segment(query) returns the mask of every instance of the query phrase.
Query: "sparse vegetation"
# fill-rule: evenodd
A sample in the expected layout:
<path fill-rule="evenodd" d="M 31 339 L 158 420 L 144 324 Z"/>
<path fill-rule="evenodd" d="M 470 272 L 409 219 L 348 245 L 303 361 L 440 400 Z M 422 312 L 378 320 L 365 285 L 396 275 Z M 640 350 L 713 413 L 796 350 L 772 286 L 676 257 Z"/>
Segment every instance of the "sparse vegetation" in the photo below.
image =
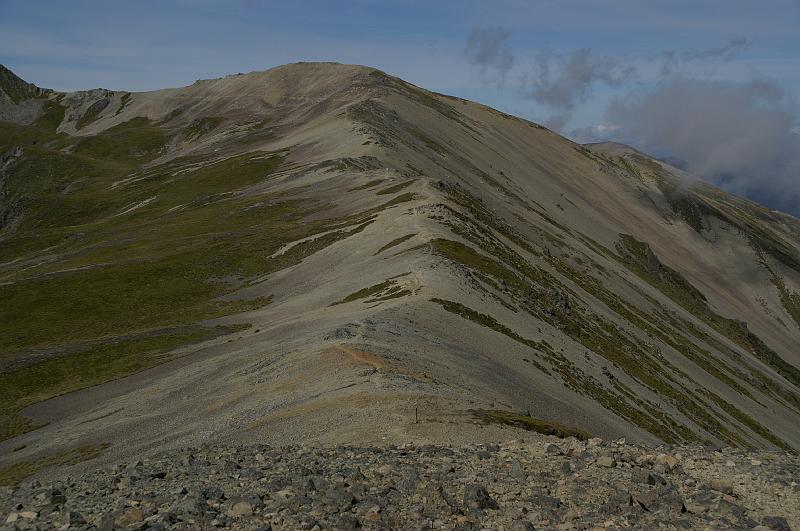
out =
<path fill-rule="evenodd" d="M 416 233 L 410 234 L 402 236 L 393 240 L 382 247 L 373 254 L 377 255 L 388 249 L 401 244 L 406 241 L 414 237 Z"/>
<path fill-rule="evenodd" d="M 771 349 L 757 336 L 748 329 L 746 323 L 718 315 L 709 308 L 704 296 L 678 273 L 663 265 L 652 252 L 646 243 L 639 242 L 627 235 L 621 235 L 621 240 L 618 246 L 623 263 L 639 276 L 706 323 L 747 350 L 752 352 L 762 361 L 770 366 L 795 386 L 800 387 L 800 369 L 787 362 Z"/>
<path fill-rule="evenodd" d="M 242 327 L 221 327 L 213 328 L 189 327 L 184 330 L 169 330 L 138 334 L 129 338 L 103 340 L 94 345 L 73 352 L 55 356 L 38 363 L 5 373 L 0 374 L 0 441 L 10 438 L 35 428 L 29 419 L 20 416 L 19 411 L 32 404 L 72 391 L 98 384 L 134 373 L 169 360 L 167 353 L 174 348 L 238 331 Z"/>
<path fill-rule="evenodd" d="M 95 136 L 89 137 L 79 142 L 75 150 L 77 154 L 85 155 L 97 159 L 117 160 L 126 162 L 145 161 L 155 158 L 164 147 L 169 138 L 164 131 L 151 123 L 148 119 L 139 117 L 110 128 Z"/>
<path fill-rule="evenodd" d="M 115 113 L 115 116 L 120 114 L 123 111 L 130 101 L 132 94 L 130 93 L 126 93 L 121 96 L 119 106 Z"/>
<path fill-rule="evenodd" d="M 35 123 L 35 127 L 41 128 L 50 131 L 55 131 L 63 121 L 65 116 L 66 108 L 61 105 L 56 101 L 50 100 L 49 99 L 44 101 L 42 111 Z"/>
<path fill-rule="evenodd" d="M 55 466 L 73 465 L 93 459 L 101 454 L 110 445 L 106 444 L 85 445 L 61 452 L 42 455 L 35 458 L 18 462 L 8 466 L 0 467 L 0 485 L 7 486 L 15 486 L 23 480 L 44 469 Z"/>
<path fill-rule="evenodd" d="M 222 121 L 222 117 L 204 117 L 194 120 L 185 130 L 186 138 L 192 140 L 197 139 L 207 134 L 219 126 Z"/>
<path fill-rule="evenodd" d="M 406 188 L 412 184 L 417 180 L 411 179 L 406 181 L 383 189 L 378 191 L 376 195 L 382 195 L 393 194 L 398 192 Z"/>
<path fill-rule="evenodd" d="M 78 131 L 96 120 L 100 113 L 109 105 L 110 101 L 107 97 L 104 97 L 94 102 L 85 110 L 83 115 L 76 122 L 76 128 Z"/>
<path fill-rule="evenodd" d="M 341 300 L 331 304 L 331 306 L 352 302 L 366 298 L 365 303 L 371 303 L 378 302 L 410 295 L 410 291 L 397 284 L 397 281 L 393 279 L 389 279 L 378 284 L 362 289 L 347 296 Z"/>
<path fill-rule="evenodd" d="M 593 436 L 584 430 L 567 426 L 557 422 L 538 419 L 534 418 L 529 415 L 520 414 L 508 411 L 496 410 L 469 410 L 476 419 L 485 424 L 500 424 L 561 438 L 574 437 L 585 441 Z"/>
<path fill-rule="evenodd" d="M 145 118 L 138 118 L 78 141 L 54 132 L 64 108 L 52 101 L 37 124 L 30 126 L 0 123 L 0 153 L 26 143 L 25 153 L 6 182 L 7 195 L 0 199 L 0 213 L 10 200 L 24 209 L 23 223 L 0 245 L 0 318 L 12 333 L 0 335 L 0 357 L 15 368 L 1 375 L 0 438 L 7 438 L 34 427 L 17 412 L 34 402 L 89 385 L 95 385 L 165 361 L 165 355 L 177 347 L 206 339 L 226 330 L 195 327 L 198 321 L 245 311 L 270 303 L 268 299 L 228 300 L 224 296 L 251 280 L 292 265 L 329 245 L 359 232 L 373 222 L 369 212 L 342 219 L 305 220 L 326 205 L 279 194 L 240 195 L 238 191 L 263 181 L 283 162 L 285 153 L 252 152 L 219 160 L 204 156 L 185 157 L 144 169 L 141 165 L 156 157 L 168 136 Z M 393 199 L 375 211 L 413 198 L 410 193 Z M 302 242 L 273 257 L 282 246 L 297 240 Z M 49 352 L 44 358 L 33 356 L 34 352 Z"/>
<path fill-rule="evenodd" d="M 370 181 L 369 181 L 361 185 L 350 189 L 350 191 L 356 191 L 369 189 L 374 187 L 378 185 L 383 182 L 383 179 L 375 179 Z"/>

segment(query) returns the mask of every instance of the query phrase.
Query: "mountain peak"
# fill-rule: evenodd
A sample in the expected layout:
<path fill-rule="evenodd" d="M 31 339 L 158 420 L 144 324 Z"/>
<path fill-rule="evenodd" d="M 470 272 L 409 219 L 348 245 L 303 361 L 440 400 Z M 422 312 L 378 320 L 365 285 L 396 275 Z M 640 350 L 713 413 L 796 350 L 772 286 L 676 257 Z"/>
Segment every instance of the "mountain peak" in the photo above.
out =
<path fill-rule="evenodd" d="M 15 104 L 25 100 L 40 97 L 49 91 L 42 89 L 31 83 L 27 82 L 18 76 L 4 65 L 0 64 L 0 100 L 4 97 L 10 100 Z"/>
<path fill-rule="evenodd" d="M 606 437 L 625 437 L 644 442 L 724 444 L 737 447 L 800 448 L 800 359 L 800 226 L 709 187 L 693 186 L 669 167 L 615 143 L 582 147 L 544 128 L 475 103 L 430 92 L 372 68 L 331 63 L 298 63 L 146 93 L 83 91 L 52 99 L 31 124 L 9 124 L 0 140 L 4 187 L 0 200 L 0 322 L 17 333 L 0 337 L 0 367 L 20 367 L 17 377 L 31 383 L 46 362 L 69 367 L 64 386 L 35 388 L 18 385 L 0 417 L 0 436 L 45 426 L 26 436 L 55 450 L 84 436 L 113 443 L 129 455 L 174 435 L 174 422 L 152 422 L 153 403 L 161 417 L 184 423 L 175 444 L 190 445 L 203 433 L 226 437 L 232 418 L 243 419 L 239 433 L 277 443 L 296 440 L 297 428 L 318 442 L 380 441 L 450 440 L 448 430 L 482 441 L 484 421 L 535 417 Z M 191 371 L 159 370 L 121 390 L 114 383 L 85 390 L 85 407 L 47 424 L 58 400 L 23 411 L 15 407 L 81 387 L 94 386 L 166 360 L 193 366 Z M 106 417 L 95 406 L 117 392 Z M 73 384 L 72 374 L 89 375 Z"/>

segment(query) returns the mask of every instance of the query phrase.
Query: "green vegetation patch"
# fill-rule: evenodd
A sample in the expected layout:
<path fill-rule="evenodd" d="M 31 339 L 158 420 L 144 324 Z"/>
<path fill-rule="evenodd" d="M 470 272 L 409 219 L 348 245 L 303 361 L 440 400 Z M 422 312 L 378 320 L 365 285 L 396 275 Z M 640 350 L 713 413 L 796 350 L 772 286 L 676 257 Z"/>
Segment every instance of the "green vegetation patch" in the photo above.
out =
<path fill-rule="evenodd" d="M 405 235 L 395 239 L 385 245 L 378 250 L 373 256 L 377 255 L 388 249 L 401 244 L 406 241 L 416 236 L 416 233 Z"/>
<path fill-rule="evenodd" d="M 0 320 L 8 334 L 0 334 L 0 357 L 7 372 L 0 376 L 0 437 L 7 438 L 34 428 L 29 421 L 18 414 L 21 409 L 37 401 L 129 374 L 165 361 L 169 352 L 223 332 L 198 326 L 201 321 L 251 310 L 269 303 L 268 299 L 242 300 L 229 296 L 253 281 L 297 263 L 315 252 L 364 230 L 375 218 L 369 213 L 328 220 L 319 215 L 328 205 L 288 194 L 250 193 L 247 189 L 266 180 L 284 160 L 285 153 L 250 152 L 220 160 L 208 154 L 186 157 L 144 168 L 158 153 L 168 135 L 146 119 L 134 119 L 91 137 L 78 139 L 55 133 L 58 117 L 29 126 L 0 122 L 0 153 L 25 144 L 24 154 L 9 173 L 0 202 L 0 217 L 21 214 L 19 224 L 4 234 L 0 252 Z M 64 110 L 54 101 L 49 109 L 56 115 Z M 280 255 L 275 253 L 292 242 L 301 242 Z"/>
<path fill-rule="evenodd" d="M 81 351 L 49 358 L 42 362 L 0 375 L 0 440 L 5 440 L 35 428 L 30 420 L 21 416 L 19 412 L 27 406 L 73 391 L 102 383 L 128 375 L 167 361 L 166 353 L 180 346 L 198 342 L 237 331 L 243 327 L 221 327 L 211 328 L 193 327 L 183 331 L 144 334 L 129 339 L 111 340 Z"/>
<path fill-rule="evenodd" d="M 378 185 L 383 182 L 383 179 L 376 179 L 367 182 L 359 186 L 350 189 L 350 191 L 357 191 L 369 189 L 374 187 Z"/>
<path fill-rule="evenodd" d="M 0 485 L 12 487 L 17 485 L 25 479 L 44 469 L 56 466 L 67 466 L 76 464 L 96 458 L 111 445 L 105 444 L 98 445 L 85 445 L 61 452 L 48 454 L 6 466 L 0 467 Z"/>
<path fill-rule="evenodd" d="M 704 389 L 702 392 L 729 415 L 737 421 L 764 439 L 768 441 L 777 447 L 785 451 L 796 453 L 795 449 L 776 436 L 769 430 L 749 416 L 719 396 L 709 390 Z"/>
<path fill-rule="evenodd" d="M 379 212 L 388 208 L 407 202 L 409 202 L 416 199 L 416 194 L 409 192 L 396 196 L 396 197 L 371 210 L 371 212 Z"/>
<path fill-rule="evenodd" d="M 222 123 L 222 117 L 202 117 L 191 122 L 190 125 L 185 128 L 185 134 L 188 139 L 196 139 L 202 137 L 216 128 Z"/>
<path fill-rule="evenodd" d="M 347 296 L 341 300 L 333 303 L 330 306 L 348 303 L 363 299 L 370 298 L 364 302 L 368 303 L 377 302 L 410 295 L 410 291 L 397 284 L 396 280 L 389 279 L 380 283 L 357 291 Z"/>
<path fill-rule="evenodd" d="M 617 249 L 624 262 L 635 267 L 637 273 L 645 277 L 649 283 L 657 286 L 673 300 L 680 301 L 683 306 L 707 305 L 705 296 L 690 283 L 678 272 L 662 263 L 655 254 L 647 243 L 639 241 L 627 234 L 621 234 Z"/>
<path fill-rule="evenodd" d="M 48 99 L 44 101 L 41 113 L 40 114 L 34 124 L 37 127 L 45 129 L 49 131 L 55 131 L 63 121 L 65 116 L 66 108 L 57 102 Z"/>
<path fill-rule="evenodd" d="M 119 115 L 125 108 L 127 106 L 131 99 L 132 95 L 131 93 L 125 93 L 120 99 L 120 103 L 118 108 L 115 113 L 115 116 Z"/>
<path fill-rule="evenodd" d="M 704 227 L 704 217 L 712 212 L 703 202 L 698 200 L 685 185 L 679 186 L 675 179 L 668 178 L 662 175 L 656 178 L 656 182 L 664 198 L 670 206 L 674 213 L 682 219 L 699 234 L 702 234 Z"/>
<path fill-rule="evenodd" d="M 89 106 L 81 117 L 76 121 L 76 129 L 79 130 L 95 121 L 101 112 L 109 105 L 110 101 L 106 96 L 96 101 Z"/>
<path fill-rule="evenodd" d="M 744 441 L 715 418 L 715 411 L 677 377 L 689 378 L 660 355 L 647 355 L 647 347 L 635 337 L 623 331 L 615 324 L 576 303 L 573 292 L 550 273 L 533 265 L 495 235 L 492 230 L 506 236 L 491 224 L 487 226 L 472 221 L 466 216 L 456 216 L 457 222 L 447 222 L 452 230 L 481 249 L 480 253 L 470 246 L 446 240 L 431 242 L 434 252 L 472 268 L 479 273 L 479 278 L 494 278 L 496 285 L 508 293 L 516 304 L 535 317 L 554 326 L 590 351 L 606 359 L 635 381 L 666 401 L 707 431 L 734 445 L 747 445 Z M 566 386 L 574 391 L 591 397 L 606 408 L 666 441 L 698 441 L 699 437 L 682 422 L 675 421 L 663 408 L 648 401 L 615 378 L 609 388 L 590 375 L 585 373 L 563 356 L 551 351 L 545 353 L 546 372 L 558 374 Z M 568 279 L 581 278 L 580 274 L 552 256 L 546 259 Z M 482 205 L 465 192 L 457 190 L 462 205 L 472 213 L 482 211 Z M 513 231 L 505 231 L 516 244 Z M 469 317 L 470 313 L 456 308 Z"/>
<path fill-rule="evenodd" d="M 637 275 L 723 335 L 735 342 L 747 351 L 752 352 L 763 362 L 770 366 L 796 387 L 800 387 L 800 369 L 787 362 L 765 344 L 759 337 L 748 330 L 746 323 L 721 316 L 710 309 L 704 296 L 677 272 L 662 264 L 646 243 L 637 241 L 632 236 L 622 234 L 617 245 L 622 263 Z"/>
<path fill-rule="evenodd" d="M 485 424 L 500 424 L 561 438 L 574 437 L 580 440 L 585 441 L 593 437 L 589 432 L 578 428 L 570 427 L 554 421 L 547 421 L 531 417 L 530 415 L 520 414 L 508 411 L 496 410 L 469 410 L 472 415 L 479 421 Z"/>
<path fill-rule="evenodd" d="M 787 288 L 784 281 L 773 273 L 772 280 L 779 292 L 781 302 L 787 312 L 794 320 L 798 327 L 800 327 L 800 294 Z"/>
<path fill-rule="evenodd" d="M 406 181 L 383 189 L 378 191 L 376 195 L 384 195 L 396 193 L 404 189 L 413 184 L 417 180 L 411 179 Z"/>
<path fill-rule="evenodd" d="M 456 302 L 436 298 L 432 298 L 431 301 L 441 306 L 447 311 L 504 335 L 515 341 L 535 350 L 537 353 L 548 352 L 553 353 L 550 347 L 545 341 L 535 341 L 524 338 L 512 330 L 498 322 L 492 317 L 488 315 L 480 313 L 468 307 Z M 537 361 L 531 362 L 541 371 L 549 374 L 550 372 L 546 367 Z"/>
<path fill-rule="evenodd" d="M 135 161 L 145 161 L 155 158 L 163 149 L 170 137 L 162 130 L 145 117 L 138 117 L 105 130 L 99 134 L 80 141 L 75 150 L 76 154 L 83 155 L 97 159 L 107 159 L 130 162 Z"/>

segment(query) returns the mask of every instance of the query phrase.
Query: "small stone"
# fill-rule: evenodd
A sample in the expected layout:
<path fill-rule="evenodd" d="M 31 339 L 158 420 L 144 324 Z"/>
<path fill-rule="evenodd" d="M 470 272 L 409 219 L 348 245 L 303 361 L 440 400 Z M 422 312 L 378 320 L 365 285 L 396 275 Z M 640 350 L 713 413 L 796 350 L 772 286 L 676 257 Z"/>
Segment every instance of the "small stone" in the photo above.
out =
<path fill-rule="evenodd" d="M 664 472 L 669 472 L 675 469 L 679 463 L 679 460 L 675 456 L 667 454 L 659 454 L 655 460 L 655 464 L 663 466 Z"/>
<path fill-rule="evenodd" d="M 35 519 L 39 516 L 38 512 L 30 511 L 23 511 L 19 513 L 19 517 L 29 520 Z"/>
<path fill-rule="evenodd" d="M 67 518 L 68 525 L 81 525 L 86 523 L 85 519 L 81 513 L 73 511 L 69 511 Z"/>
<path fill-rule="evenodd" d="M 733 494 L 733 489 L 732 485 L 729 481 L 718 479 L 713 479 L 710 483 L 710 487 L 714 490 L 720 492 L 724 494 Z"/>
<path fill-rule="evenodd" d="M 65 495 L 58 491 L 54 491 L 50 496 L 50 505 L 63 505 L 67 500 Z"/>
<path fill-rule="evenodd" d="M 665 483 L 665 481 L 662 477 L 657 474 L 649 472 L 645 470 L 639 469 L 635 469 L 632 473 L 631 480 L 636 483 L 646 484 L 655 486 L 656 485 L 660 485 Z"/>
<path fill-rule="evenodd" d="M 749 463 L 753 466 L 758 466 L 762 465 L 762 461 L 756 459 L 752 459 Z"/>
<path fill-rule="evenodd" d="M 765 516 L 762 520 L 762 524 L 772 530 L 779 531 L 790 531 L 790 527 L 786 518 L 778 516 Z"/>
<path fill-rule="evenodd" d="M 491 498 L 486 488 L 481 485 L 469 485 L 465 490 L 463 501 L 464 506 L 471 509 L 498 509 L 499 507 L 496 501 Z"/>
<path fill-rule="evenodd" d="M 599 466 L 607 468 L 613 468 L 616 466 L 616 462 L 614 458 L 610 456 L 602 456 L 597 459 L 596 464 Z"/>
<path fill-rule="evenodd" d="M 240 501 L 233 504 L 229 513 L 233 516 L 247 516 L 252 515 L 253 511 L 252 505 L 246 501 Z"/>
<path fill-rule="evenodd" d="M 655 504 L 657 499 L 657 495 L 654 490 L 650 490 L 636 496 L 635 500 L 640 506 L 646 510 L 651 510 Z"/>
<path fill-rule="evenodd" d="M 19 518 L 19 514 L 15 512 L 11 512 L 8 516 L 6 520 L 6 523 L 15 523 Z"/>
<path fill-rule="evenodd" d="M 290 499 L 294 496 L 294 492 L 290 489 L 283 489 L 274 493 L 274 498 L 280 501 L 285 502 Z"/>
<path fill-rule="evenodd" d="M 562 452 L 560 447 L 552 443 L 549 443 L 545 445 L 545 453 L 547 454 L 560 455 Z"/>
<path fill-rule="evenodd" d="M 706 512 L 709 508 L 707 505 L 693 502 L 690 502 L 685 504 L 686 509 L 689 513 L 694 514 L 701 514 Z"/>
<path fill-rule="evenodd" d="M 142 510 L 137 508 L 129 508 L 124 511 L 120 518 L 116 519 L 121 525 L 125 526 L 138 523 L 144 521 L 144 514 Z"/>
<path fill-rule="evenodd" d="M 510 473 L 513 478 L 521 481 L 526 479 L 527 475 L 525 471 L 522 467 L 519 461 L 514 461 L 511 467 Z"/>

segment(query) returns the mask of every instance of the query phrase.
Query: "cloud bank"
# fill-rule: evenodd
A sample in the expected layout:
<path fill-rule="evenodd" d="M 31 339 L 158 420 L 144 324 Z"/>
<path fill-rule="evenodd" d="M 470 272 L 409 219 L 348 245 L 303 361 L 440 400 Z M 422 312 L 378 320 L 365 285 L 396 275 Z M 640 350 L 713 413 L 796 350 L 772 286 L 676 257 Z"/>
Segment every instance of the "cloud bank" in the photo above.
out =
<path fill-rule="evenodd" d="M 664 152 L 684 162 L 687 170 L 728 190 L 781 210 L 800 216 L 800 134 L 795 133 L 800 119 L 795 100 L 774 83 L 760 79 L 740 84 L 716 80 L 672 78 L 663 81 L 652 90 L 633 93 L 612 103 L 605 114 L 608 123 L 613 124 L 615 136 L 633 139 L 644 150 Z"/>

